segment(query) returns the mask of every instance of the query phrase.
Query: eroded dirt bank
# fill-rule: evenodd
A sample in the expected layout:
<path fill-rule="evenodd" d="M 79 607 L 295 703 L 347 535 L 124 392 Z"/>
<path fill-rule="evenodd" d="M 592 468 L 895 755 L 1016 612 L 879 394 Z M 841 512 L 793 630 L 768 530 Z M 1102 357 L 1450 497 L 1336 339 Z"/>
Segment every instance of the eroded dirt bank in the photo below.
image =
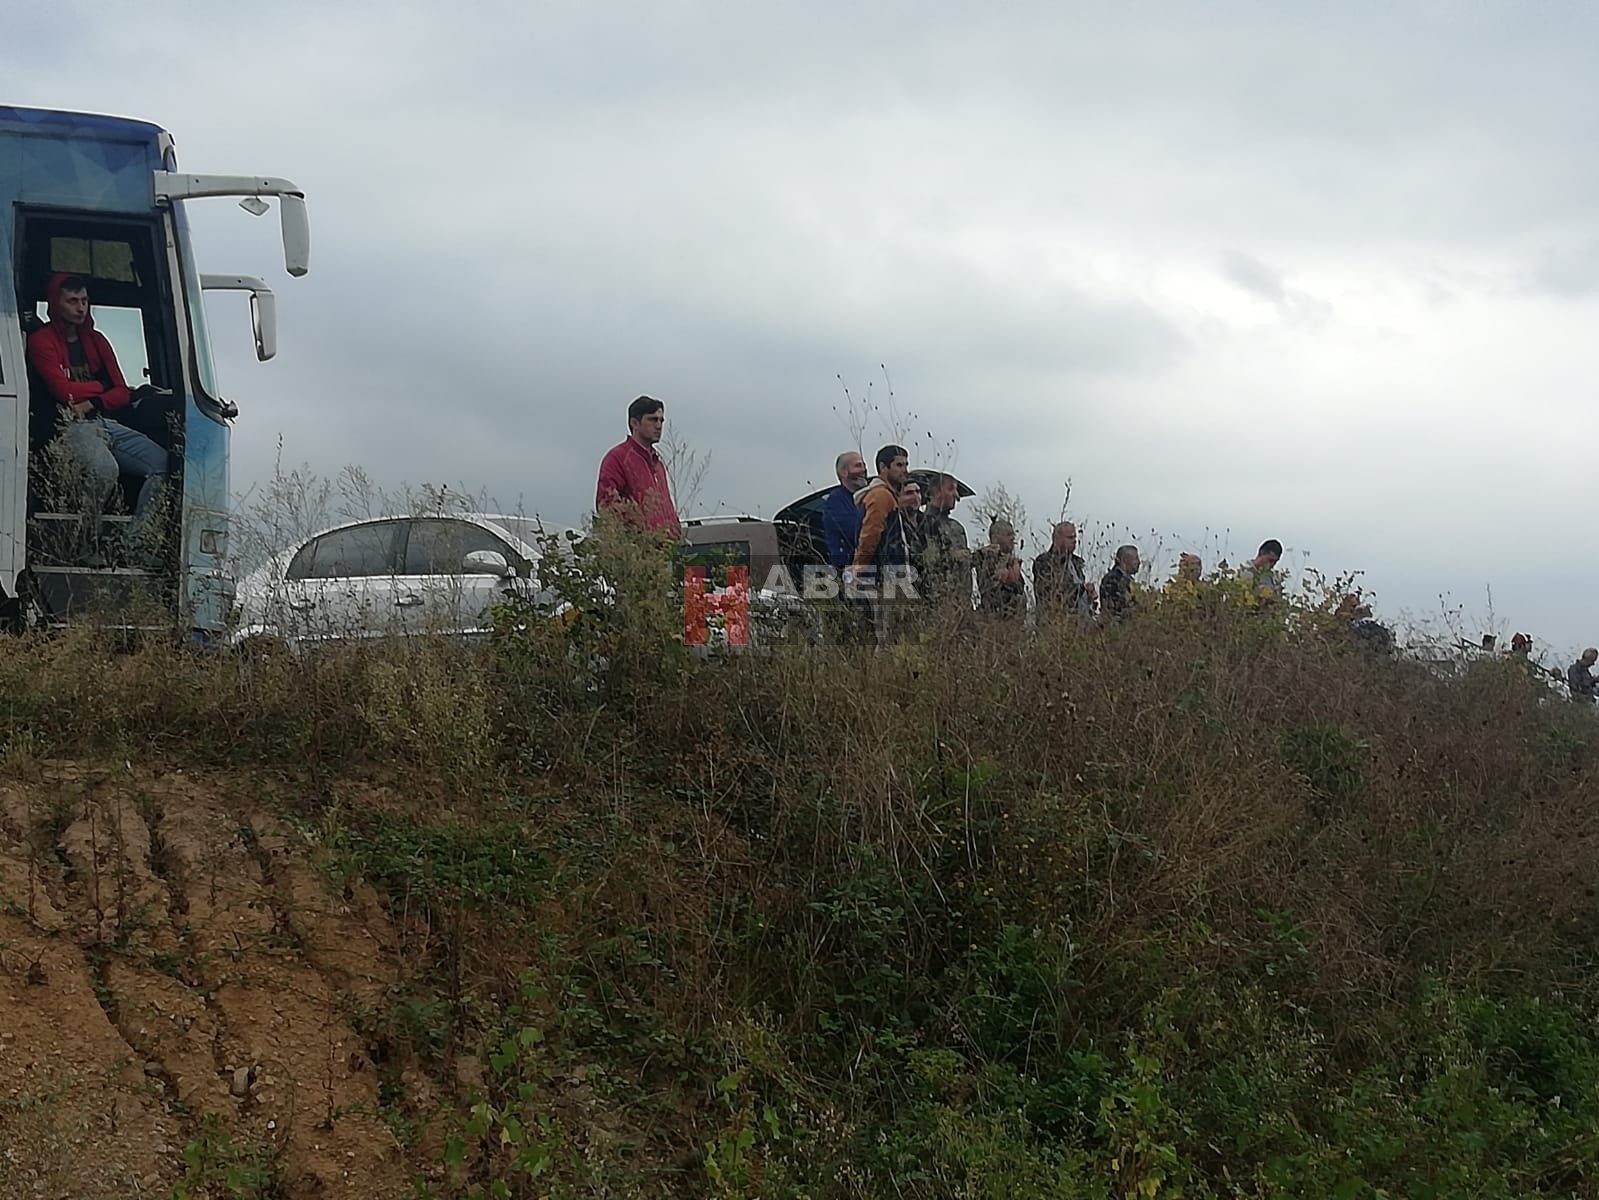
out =
<path fill-rule="evenodd" d="M 240 775 L 153 773 L 123 765 L 91 768 L 56 762 L 17 767 L 0 779 L 0 1196 L 111 1198 L 160 1194 L 199 1172 L 268 1172 L 284 1197 L 399 1197 L 410 1189 L 399 1143 L 378 1118 L 377 1074 L 352 1023 L 352 1015 L 379 1000 L 393 976 L 385 951 L 392 935 L 377 899 L 365 888 L 337 898 L 311 861 L 307 839 L 268 810 L 268 786 Z"/>

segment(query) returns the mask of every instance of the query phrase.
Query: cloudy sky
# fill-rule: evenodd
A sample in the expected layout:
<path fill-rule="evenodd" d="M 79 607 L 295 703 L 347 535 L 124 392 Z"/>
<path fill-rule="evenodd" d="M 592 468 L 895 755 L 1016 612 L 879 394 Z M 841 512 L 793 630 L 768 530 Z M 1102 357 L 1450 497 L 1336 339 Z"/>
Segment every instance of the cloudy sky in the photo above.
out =
<path fill-rule="evenodd" d="M 1529 630 L 1556 655 L 1599 638 L 1590 514 L 1599 462 L 1599 84 L 1592 69 L 1599 10 L 1582 4 L 959 4 L 900 2 L 301 4 L 47 4 L 11 11 L 0 57 L 5 103 L 138 115 L 173 131 L 185 170 L 289 175 L 309 192 L 315 249 L 309 277 L 283 277 L 274 228 L 219 200 L 196 212 L 203 268 L 265 275 L 280 291 L 280 359 L 254 363 L 242 299 L 218 299 L 210 320 L 227 391 L 242 407 L 233 444 L 239 488 L 270 475 L 276 455 L 328 475 L 353 462 L 384 483 L 459 483 L 567 524 L 591 505 L 597 457 L 625 433 L 624 406 L 639 391 L 662 397 L 678 437 L 712 458 L 696 507 L 766 513 L 830 478 L 832 456 L 852 442 L 841 383 L 882 407 L 862 437 L 868 453 L 891 435 L 885 364 L 906 441 L 979 489 L 1003 481 L 1042 531 L 1065 492 L 1095 549 L 1135 535 L 1163 568 L 1183 548 L 1235 560 L 1268 535 L 1284 540 L 1297 567 L 1363 571 L 1386 617 L 1463 607 L 1466 625 Z"/>

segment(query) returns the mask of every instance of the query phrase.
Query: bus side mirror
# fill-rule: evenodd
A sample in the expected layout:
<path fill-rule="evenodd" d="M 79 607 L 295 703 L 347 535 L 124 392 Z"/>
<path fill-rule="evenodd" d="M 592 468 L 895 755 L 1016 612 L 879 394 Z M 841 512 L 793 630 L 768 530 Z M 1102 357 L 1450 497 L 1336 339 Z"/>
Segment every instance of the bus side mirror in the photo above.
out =
<path fill-rule="evenodd" d="M 286 272 L 293 277 L 302 277 L 308 272 L 310 253 L 310 232 L 308 212 L 303 196 L 292 194 L 282 194 L 279 199 L 281 230 Z"/>
<path fill-rule="evenodd" d="M 220 275 L 206 274 L 201 276 L 201 288 L 206 291 L 248 291 L 251 296 L 251 319 L 258 360 L 265 362 L 274 357 L 277 351 L 276 297 L 273 291 L 260 278 L 243 275 Z"/>
<path fill-rule="evenodd" d="M 258 361 L 267 362 L 277 354 L 276 297 L 270 289 L 251 292 L 251 310 L 252 330 L 255 341 Z"/>
<path fill-rule="evenodd" d="M 281 178 L 181 174 L 158 170 L 153 173 L 153 191 L 158 202 L 206 197 L 242 197 L 245 210 L 259 216 L 270 210 L 261 197 L 270 196 L 279 198 L 280 221 L 286 272 L 294 277 L 304 276 L 308 272 L 310 252 L 310 227 L 303 191 L 292 182 Z"/>

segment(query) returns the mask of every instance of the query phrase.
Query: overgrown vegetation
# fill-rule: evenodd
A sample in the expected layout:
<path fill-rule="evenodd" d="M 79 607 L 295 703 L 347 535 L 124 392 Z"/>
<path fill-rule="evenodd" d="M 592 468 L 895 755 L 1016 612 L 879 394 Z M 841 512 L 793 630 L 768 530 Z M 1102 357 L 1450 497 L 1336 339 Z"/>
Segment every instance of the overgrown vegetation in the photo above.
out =
<path fill-rule="evenodd" d="M 13 644 L 0 664 L 10 756 L 137 756 L 274 769 L 306 783 L 292 816 L 319 846 L 330 889 L 376 888 L 400 930 L 404 983 L 358 1023 L 386 1080 L 384 1117 L 406 1145 L 419 1197 L 593 1195 L 765 1197 L 1572 1196 L 1599 1190 L 1599 941 L 1593 714 L 1544 699 L 1524 672 L 1487 663 L 1452 676 L 1368 652 L 1304 604 L 1147 605 L 1137 620 L 1107 628 L 936 628 L 893 648 L 783 646 L 767 654 L 696 660 L 682 651 L 666 573 L 641 546 L 614 541 L 567 565 L 567 616 L 504 612 L 494 643 L 473 650 L 428 638 L 249 661 L 153 643 L 113 652 L 87 633 Z M 189 1165 L 207 1179 L 252 1168 L 214 1130 Z M 383 806 L 353 807 L 338 784 L 353 777 L 393 785 Z M 408 1108 L 405 1071 L 427 1072 L 440 1105 Z"/>

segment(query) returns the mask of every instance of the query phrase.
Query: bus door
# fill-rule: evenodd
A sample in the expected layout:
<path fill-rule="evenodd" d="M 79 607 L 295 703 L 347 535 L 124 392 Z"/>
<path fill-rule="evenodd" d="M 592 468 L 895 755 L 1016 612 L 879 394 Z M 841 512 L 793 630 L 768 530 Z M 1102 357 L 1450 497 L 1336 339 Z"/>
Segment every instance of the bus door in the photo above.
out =
<path fill-rule="evenodd" d="M 82 276 L 88 285 L 94 326 L 110 344 L 130 390 L 153 384 L 161 393 L 149 392 L 114 417 L 145 434 L 169 452 L 171 497 L 181 496 L 183 445 L 183 381 L 170 282 L 165 267 L 160 219 L 115 217 L 51 209 L 20 209 L 13 262 L 21 338 L 49 321 L 46 292 L 50 277 L 61 272 Z M 91 593 L 104 603 L 114 603 L 121 589 L 95 588 L 90 577 L 104 572 L 73 565 L 82 550 L 84 498 L 59 453 L 50 450 L 63 418 L 59 407 L 37 377 L 29 375 L 26 389 L 28 428 L 28 564 L 40 584 L 47 607 L 58 616 L 88 606 Z M 137 480 L 123 479 L 123 495 L 115 497 L 105 524 L 126 523 L 139 487 Z M 115 574 L 150 574 L 154 572 L 120 569 Z M 164 550 L 169 558 L 176 543 Z"/>

